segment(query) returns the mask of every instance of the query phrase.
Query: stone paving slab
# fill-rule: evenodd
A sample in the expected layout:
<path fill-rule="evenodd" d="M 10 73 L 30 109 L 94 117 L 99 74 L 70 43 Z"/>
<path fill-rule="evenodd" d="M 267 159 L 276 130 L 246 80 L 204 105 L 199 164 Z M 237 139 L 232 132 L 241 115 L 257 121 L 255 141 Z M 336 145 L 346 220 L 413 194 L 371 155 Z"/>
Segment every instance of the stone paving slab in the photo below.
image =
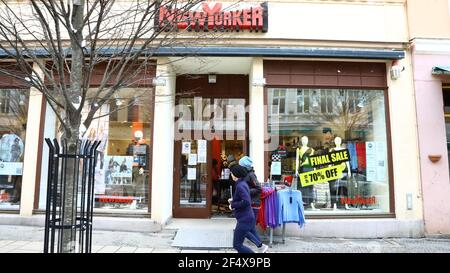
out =
<path fill-rule="evenodd" d="M 136 253 L 152 253 L 154 249 L 152 248 L 138 248 L 133 252 Z"/>
<path fill-rule="evenodd" d="M 136 251 L 137 247 L 128 247 L 124 246 L 126 247 L 120 247 L 120 249 L 115 252 L 117 253 L 134 253 Z"/>
<path fill-rule="evenodd" d="M 106 246 L 104 247 L 97 252 L 98 253 L 114 253 L 120 249 L 120 246 Z"/>
<path fill-rule="evenodd" d="M 280 236 L 275 236 L 273 244 L 269 249 L 269 253 L 283 252 L 304 253 L 450 253 L 450 239 L 428 238 L 419 238 L 415 239 L 405 238 L 361 239 L 329 238 L 294 237 L 287 237 L 283 243 Z M 230 248 L 208 248 L 208 245 L 203 249 L 171 247 L 177 230 L 173 230 L 164 230 L 160 232 L 150 233 L 103 231 L 94 231 L 92 253 L 199 253 L 236 253 L 236 251 Z M 39 253 L 43 251 L 43 229 L 38 227 L 28 227 L 22 226 L 19 228 L 12 226 L 4 226 L 0 225 L 0 253 Z M 245 243 L 254 250 L 256 249 L 250 242 Z M 25 237 L 20 233 L 27 233 L 30 237 Z M 269 244 L 267 238 L 264 238 L 264 243 Z M 16 234 L 10 231 L 16 229 Z M 6 228 L 9 232 L 3 232 Z"/>

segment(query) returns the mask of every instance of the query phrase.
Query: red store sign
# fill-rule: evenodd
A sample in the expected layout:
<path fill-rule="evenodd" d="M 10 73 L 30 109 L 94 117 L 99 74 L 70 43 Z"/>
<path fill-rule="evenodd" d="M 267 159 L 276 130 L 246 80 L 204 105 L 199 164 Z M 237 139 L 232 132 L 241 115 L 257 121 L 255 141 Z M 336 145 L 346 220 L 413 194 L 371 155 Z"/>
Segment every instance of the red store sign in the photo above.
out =
<path fill-rule="evenodd" d="M 213 30 L 216 31 L 238 31 L 245 30 L 267 32 L 268 28 L 268 7 L 267 2 L 261 3 L 261 5 L 244 9 L 231 11 L 222 8 L 222 3 L 216 3 L 212 8 L 206 3 L 202 4 L 202 11 L 185 11 L 177 9 L 173 9 L 163 6 L 159 7 L 159 13 L 155 20 L 155 24 L 158 29 L 163 29 L 167 31 L 176 30 L 185 30 L 199 32 L 200 30 L 205 31 Z"/>

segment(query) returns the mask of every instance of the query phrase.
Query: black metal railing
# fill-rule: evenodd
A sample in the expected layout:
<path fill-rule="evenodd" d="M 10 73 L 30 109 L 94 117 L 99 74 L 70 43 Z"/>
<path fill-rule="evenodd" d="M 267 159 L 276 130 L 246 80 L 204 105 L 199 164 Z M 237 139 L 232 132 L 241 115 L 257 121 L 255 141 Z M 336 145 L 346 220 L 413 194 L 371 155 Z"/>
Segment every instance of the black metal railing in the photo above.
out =
<path fill-rule="evenodd" d="M 68 153 L 67 143 L 63 140 L 60 146 L 56 139 L 51 140 L 47 138 L 45 140 L 49 148 L 48 176 L 44 244 L 44 253 L 78 252 L 79 253 L 90 253 L 92 244 L 92 225 L 94 201 L 94 179 L 97 154 L 96 150 L 101 141 L 80 141 L 77 146 L 77 153 Z"/>

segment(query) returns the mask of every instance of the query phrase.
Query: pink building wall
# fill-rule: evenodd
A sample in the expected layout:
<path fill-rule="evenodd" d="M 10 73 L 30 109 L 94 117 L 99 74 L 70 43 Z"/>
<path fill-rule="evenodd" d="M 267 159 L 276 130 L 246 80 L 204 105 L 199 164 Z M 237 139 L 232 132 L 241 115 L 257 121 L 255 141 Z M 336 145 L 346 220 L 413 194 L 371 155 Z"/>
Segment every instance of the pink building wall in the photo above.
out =
<path fill-rule="evenodd" d="M 434 55 L 416 55 L 413 57 L 414 65 L 414 71 L 419 140 L 422 188 L 425 229 L 427 234 L 450 234 L 450 184 L 445 124 L 442 89 L 442 83 L 446 82 L 450 83 L 450 77 L 436 77 L 431 74 L 432 66 L 446 65 L 450 65 L 450 56 Z M 442 155 L 441 160 L 436 163 L 432 163 L 429 159 L 428 155 Z"/>

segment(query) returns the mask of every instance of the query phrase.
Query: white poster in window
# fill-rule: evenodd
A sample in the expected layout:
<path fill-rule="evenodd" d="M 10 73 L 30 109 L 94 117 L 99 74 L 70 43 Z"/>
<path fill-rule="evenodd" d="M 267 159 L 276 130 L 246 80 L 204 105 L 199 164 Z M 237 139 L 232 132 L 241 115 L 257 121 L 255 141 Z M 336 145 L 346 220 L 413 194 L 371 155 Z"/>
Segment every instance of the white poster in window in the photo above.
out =
<path fill-rule="evenodd" d="M 109 108 L 109 104 L 105 104 L 99 109 L 98 109 L 94 117 L 95 117 L 87 130 L 83 133 L 82 137 L 83 141 L 101 141 L 97 149 L 97 163 L 94 177 L 95 181 L 94 186 L 94 194 L 105 194 L 106 188 L 106 181 L 108 180 L 112 183 L 116 183 L 120 182 L 111 178 L 111 172 L 108 168 L 108 159 L 106 159 L 106 155 L 107 151 L 109 135 L 109 114 L 110 110 Z M 82 108 L 82 116 L 84 120 L 86 118 L 90 110 L 90 104 Z M 129 178 L 130 182 L 131 184 L 131 178 Z"/>
<path fill-rule="evenodd" d="M 207 163 L 207 141 L 205 140 L 197 140 L 198 154 L 198 163 Z"/>
<path fill-rule="evenodd" d="M 23 173 L 23 163 L 21 162 L 0 162 L 0 175 L 13 175 L 11 176 L 22 175 Z"/>
<path fill-rule="evenodd" d="M 274 175 L 281 175 L 281 162 L 274 162 L 276 161 L 272 162 L 271 167 L 271 174 Z"/>
<path fill-rule="evenodd" d="M 369 181 L 376 181 L 377 179 L 377 162 L 376 147 L 376 143 L 374 142 L 366 142 L 366 180 Z"/>
<path fill-rule="evenodd" d="M 182 142 L 182 154 L 190 154 L 191 152 L 191 143 L 189 142 Z"/>
<path fill-rule="evenodd" d="M 380 181 L 386 181 L 387 166 L 386 159 L 386 147 L 385 142 L 376 142 L 376 146 L 377 164 L 377 180 Z"/>
<path fill-rule="evenodd" d="M 22 157 L 24 150 L 24 144 L 21 138 L 15 134 L 5 134 L 1 137 L 0 142 L 0 160 L 6 162 L 17 162 L 22 161 Z"/>
<path fill-rule="evenodd" d="M 197 154 L 189 154 L 188 161 L 188 165 L 196 165 L 197 163 Z"/>
<path fill-rule="evenodd" d="M 196 168 L 188 168 L 187 179 L 190 180 L 196 180 Z"/>
<path fill-rule="evenodd" d="M 105 161 L 104 163 L 106 167 L 105 176 L 105 185 L 128 185 L 132 184 L 132 172 L 133 156 L 105 156 Z"/>

